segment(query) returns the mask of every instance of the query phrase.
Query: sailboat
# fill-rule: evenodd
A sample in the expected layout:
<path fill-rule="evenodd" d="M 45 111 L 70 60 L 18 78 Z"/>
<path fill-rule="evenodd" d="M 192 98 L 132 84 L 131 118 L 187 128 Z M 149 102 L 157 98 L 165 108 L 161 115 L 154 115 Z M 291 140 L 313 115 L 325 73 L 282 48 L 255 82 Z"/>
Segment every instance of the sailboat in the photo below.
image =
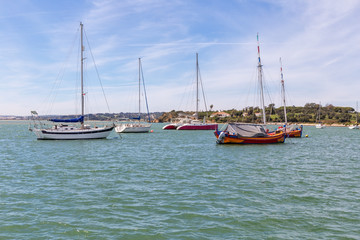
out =
<path fill-rule="evenodd" d="M 45 128 L 43 123 L 41 122 L 37 112 L 35 111 L 31 111 L 32 118 L 33 122 L 33 126 L 28 129 L 33 132 L 39 140 L 69 140 L 92 139 L 98 139 L 107 138 L 115 126 L 92 127 L 84 123 L 84 95 L 85 95 L 83 82 L 83 67 L 84 59 L 83 54 L 84 50 L 83 39 L 83 25 L 80 21 L 80 27 L 81 33 L 80 37 L 81 41 L 81 87 L 81 114 L 78 118 L 68 119 L 49 119 L 50 122 L 57 123 L 62 123 L 59 125 L 55 125 L 49 128 Z M 80 123 L 80 126 L 76 125 L 68 125 L 68 123 Z"/>
<path fill-rule="evenodd" d="M 356 108 L 356 124 L 349 126 L 349 129 L 359 129 L 358 120 L 358 103 L 357 101 Z"/>
<path fill-rule="evenodd" d="M 263 73 L 260 55 L 259 38 L 257 34 L 258 52 L 258 78 L 260 90 L 260 101 L 262 109 L 262 115 L 263 125 L 257 124 L 230 123 L 226 125 L 224 130 L 220 131 L 217 128 L 214 133 L 217 140 L 216 142 L 220 144 L 259 144 L 280 143 L 284 143 L 286 137 L 284 131 L 277 131 L 271 134 L 269 134 L 267 129 L 265 128 L 266 124 L 265 106 L 264 101 L 263 77 Z"/>
<path fill-rule="evenodd" d="M 143 80 L 143 84 L 144 82 L 142 71 L 142 69 L 141 58 L 138 59 L 139 65 L 139 76 L 138 87 L 139 97 L 138 101 L 139 105 L 139 113 L 138 117 L 133 120 L 138 120 L 138 122 L 124 123 L 121 124 L 115 127 L 115 131 L 118 133 L 145 133 L 150 131 L 151 125 L 150 123 L 146 123 L 141 123 L 141 77 Z M 145 92 L 145 96 L 146 106 L 148 106 L 147 104 L 146 91 L 143 92 Z M 150 122 L 150 118 L 148 110 L 148 114 L 149 122 Z M 144 85 L 144 90 L 145 88 L 145 83 Z"/>
<path fill-rule="evenodd" d="M 196 105 L 195 120 L 191 120 L 191 122 L 189 123 L 182 124 L 175 129 L 180 130 L 214 130 L 217 128 L 217 124 L 213 123 L 206 123 L 205 118 L 205 116 L 203 120 L 203 121 L 198 120 L 199 96 L 199 70 L 198 57 L 198 53 L 196 53 Z"/>
<path fill-rule="evenodd" d="M 321 107 L 321 103 L 320 102 L 319 107 L 317 114 L 317 120 L 316 118 L 317 124 L 314 126 L 318 129 L 322 129 L 325 128 L 325 125 L 321 123 L 320 118 Z"/>
<path fill-rule="evenodd" d="M 303 127 L 302 125 L 300 126 L 294 124 L 288 125 L 287 121 L 286 102 L 285 86 L 282 69 L 282 62 L 280 57 L 280 68 L 281 88 L 281 92 L 283 103 L 284 113 L 284 117 L 285 123 L 283 127 L 281 127 L 277 128 L 283 130 L 288 138 L 294 138 L 301 137 L 302 135 Z"/>

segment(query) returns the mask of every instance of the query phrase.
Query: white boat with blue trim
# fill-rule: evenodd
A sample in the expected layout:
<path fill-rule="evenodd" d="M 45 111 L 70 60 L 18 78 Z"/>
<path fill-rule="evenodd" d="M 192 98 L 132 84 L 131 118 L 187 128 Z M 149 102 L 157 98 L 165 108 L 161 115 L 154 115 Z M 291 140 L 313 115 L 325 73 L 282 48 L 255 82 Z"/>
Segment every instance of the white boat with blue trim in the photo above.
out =
<path fill-rule="evenodd" d="M 44 127 L 46 126 L 39 117 L 37 111 L 31 111 L 32 119 L 33 123 L 29 130 L 33 132 L 39 140 L 70 140 L 93 139 L 102 139 L 108 137 L 111 132 L 114 128 L 114 124 L 107 126 L 99 127 L 95 126 L 93 127 L 84 123 L 84 100 L 83 73 L 83 64 L 84 60 L 83 53 L 84 49 L 83 42 L 83 25 L 84 24 L 80 23 L 81 35 L 81 114 L 78 118 L 66 119 L 48 119 L 49 123 L 50 122 L 54 124 L 50 127 Z"/>
<path fill-rule="evenodd" d="M 66 124 L 55 125 L 50 128 L 39 128 L 36 126 L 41 126 L 40 120 L 35 120 L 37 118 L 33 118 L 34 122 L 38 121 L 38 123 L 35 123 L 33 128 L 29 129 L 36 135 L 37 139 L 42 140 L 70 140 L 93 139 L 100 139 L 107 138 L 111 132 L 115 126 L 93 127 L 89 126 L 91 125 L 86 125 L 82 124 L 79 126 L 70 125 Z M 33 111 L 33 116 L 37 116 L 37 112 Z"/>

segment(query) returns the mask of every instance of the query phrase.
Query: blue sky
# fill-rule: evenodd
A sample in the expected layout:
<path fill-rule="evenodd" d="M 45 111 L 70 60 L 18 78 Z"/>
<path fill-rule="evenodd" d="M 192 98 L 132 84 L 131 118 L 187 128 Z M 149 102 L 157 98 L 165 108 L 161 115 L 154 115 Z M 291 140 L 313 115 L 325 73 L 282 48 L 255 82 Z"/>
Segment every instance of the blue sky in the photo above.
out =
<path fill-rule="evenodd" d="M 255 99 L 257 52 L 256 35 L 259 31 L 261 53 L 266 85 L 271 99 L 267 98 L 266 104 L 273 102 L 280 107 L 279 57 L 282 58 L 288 105 L 300 106 L 312 102 L 342 106 L 354 106 L 360 97 L 360 1 L 356 0 L 295 0 L 291 1 L 283 0 L 172 0 L 108 0 L 50 1 L 0 0 L 0 115 L 29 115 L 30 110 L 36 110 L 41 114 L 69 114 L 78 113 L 79 105 L 75 97 L 78 87 L 74 73 L 78 64 L 69 53 L 74 44 L 80 21 L 84 23 L 86 32 L 111 112 L 136 112 L 137 70 L 137 61 L 141 56 L 149 103 L 150 111 L 194 110 L 193 82 L 195 78 L 195 53 L 199 52 L 199 63 L 208 105 L 213 104 L 215 110 L 237 109 L 258 104 Z M 96 79 L 92 82 L 89 76 L 86 92 L 89 104 L 88 112 L 109 112 L 101 95 L 102 91 Z M 87 50 L 88 76 L 97 74 L 91 66 L 92 58 Z M 61 79 L 62 69 L 66 69 Z M 200 108 L 204 109 L 202 101 Z"/>

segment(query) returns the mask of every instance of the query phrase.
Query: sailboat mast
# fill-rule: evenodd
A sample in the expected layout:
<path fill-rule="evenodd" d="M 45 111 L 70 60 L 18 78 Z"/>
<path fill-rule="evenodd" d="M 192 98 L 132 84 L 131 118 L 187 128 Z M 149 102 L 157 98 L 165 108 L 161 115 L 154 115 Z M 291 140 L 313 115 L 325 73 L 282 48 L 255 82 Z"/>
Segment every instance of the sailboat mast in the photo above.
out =
<path fill-rule="evenodd" d="M 82 22 L 80 22 L 81 38 L 81 112 L 83 117 L 84 115 L 84 96 L 83 79 L 83 60 L 84 62 L 83 53 L 84 49 L 83 42 L 83 26 Z M 82 127 L 84 124 L 83 120 L 81 123 Z"/>
<path fill-rule="evenodd" d="M 263 83 L 262 78 L 263 73 L 262 72 L 262 67 L 260 55 L 259 38 L 258 34 L 257 32 L 257 36 L 258 52 L 258 78 L 260 89 L 260 98 L 262 110 L 263 124 L 266 125 L 265 105 L 264 102 Z"/>
<path fill-rule="evenodd" d="M 280 68 L 281 84 L 281 93 L 283 101 L 284 112 L 285 124 L 286 126 L 287 124 L 287 116 L 286 107 L 285 90 L 283 75 L 282 68 L 282 62 L 280 57 Z"/>
<path fill-rule="evenodd" d="M 139 71 L 138 69 L 139 73 L 139 81 L 138 85 L 139 89 L 138 88 L 139 92 L 139 101 L 138 99 L 139 103 L 139 121 L 140 123 L 141 106 L 140 108 L 141 104 L 140 102 L 141 94 L 140 83 L 141 79 L 140 78 L 141 74 L 140 69 L 141 71 L 141 58 L 139 58 Z"/>
<path fill-rule="evenodd" d="M 199 84 L 198 77 L 199 73 L 198 58 L 198 53 L 196 53 L 196 119 L 198 119 L 198 106 L 199 102 L 198 91 Z"/>
<path fill-rule="evenodd" d="M 321 123 L 320 118 L 321 105 L 321 101 L 319 104 L 318 113 L 318 118 L 317 116 L 318 120 L 318 123 Z"/>
<path fill-rule="evenodd" d="M 358 124 L 358 102 L 356 102 L 356 124 Z"/>

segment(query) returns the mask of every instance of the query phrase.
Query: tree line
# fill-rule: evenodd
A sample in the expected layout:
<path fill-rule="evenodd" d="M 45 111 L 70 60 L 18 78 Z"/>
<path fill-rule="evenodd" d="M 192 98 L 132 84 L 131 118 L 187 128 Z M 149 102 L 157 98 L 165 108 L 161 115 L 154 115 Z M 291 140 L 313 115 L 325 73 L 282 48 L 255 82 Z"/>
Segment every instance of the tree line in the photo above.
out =
<path fill-rule="evenodd" d="M 353 107 L 337 107 L 330 104 L 328 104 L 325 107 L 315 103 L 306 103 L 303 107 L 289 106 L 286 107 L 287 117 L 287 121 L 291 123 L 312 123 L 321 122 L 327 124 L 348 124 L 356 122 L 356 113 Z M 215 121 L 218 122 L 235 121 L 251 123 L 262 123 L 261 109 L 258 107 L 247 107 L 242 110 L 236 110 L 234 109 L 226 111 L 232 117 L 224 118 L 215 117 Z M 265 110 L 268 122 L 285 122 L 284 110 L 283 107 L 275 107 L 275 104 L 270 104 Z"/>
<path fill-rule="evenodd" d="M 342 124 L 346 125 L 355 123 L 357 114 L 353 107 L 339 107 L 328 104 L 324 106 L 314 103 L 306 103 L 303 107 L 291 106 L 286 106 L 287 114 L 287 121 L 290 123 L 315 123 L 320 121 L 325 124 Z M 241 110 L 232 109 L 221 111 L 228 113 L 230 117 L 222 117 L 218 116 L 210 117 L 213 113 L 219 112 L 213 110 L 213 105 L 210 106 L 210 111 L 199 112 L 199 119 L 207 118 L 207 121 L 219 123 L 234 122 L 257 123 L 262 123 L 262 119 L 260 107 L 246 107 Z M 185 117 L 194 118 L 194 112 L 172 110 L 169 112 L 154 112 L 150 113 L 151 122 L 169 122 L 178 118 L 183 118 Z M 138 117 L 138 113 L 99 113 L 95 114 L 87 114 L 86 116 L 87 120 L 108 121 L 112 121 L 123 120 L 135 117 Z M 275 107 L 275 104 L 269 104 L 265 109 L 268 122 L 280 123 L 285 122 L 284 112 L 283 107 Z M 78 115 L 66 115 L 62 116 L 40 116 L 41 119 L 58 118 L 74 118 Z M 142 114 L 141 118 L 146 120 L 148 116 L 146 114 Z M 320 120 L 318 118 L 320 115 Z"/>
<path fill-rule="evenodd" d="M 346 125 L 356 122 L 356 113 L 353 107 L 339 107 L 329 104 L 322 106 L 316 103 L 306 103 L 303 107 L 291 106 L 286 106 L 287 116 L 287 121 L 290 123 L 315 123 L 320 121 L 326 124 L 342 124 Z M 203 119 L 205 116 L 208 121 L 220 123 L 231 122 L 260 123 L 262 123 L 262 115 L 261 117 L 262 110 L 258 107 L 247 107 L 241 110 L 232 109 L 221 111 L 230 114 L 230 117 L 222 117 L 218 116 L 210 117 L 213 113 L 219 112 L 217 111 L 199 112 L 199 119 Z M 271 104 L 265 108 L 267 122 L 285 122 L 284 110 L 283 107 L 275 107 L 275 104 Z M 158 118 L 158 122 L 168 122 L 172 119 L 186 116 L 191 117 L 193 116 L 194 112 L 188 112 L 171 110 L 171 112 L 165 113 Z"/>

